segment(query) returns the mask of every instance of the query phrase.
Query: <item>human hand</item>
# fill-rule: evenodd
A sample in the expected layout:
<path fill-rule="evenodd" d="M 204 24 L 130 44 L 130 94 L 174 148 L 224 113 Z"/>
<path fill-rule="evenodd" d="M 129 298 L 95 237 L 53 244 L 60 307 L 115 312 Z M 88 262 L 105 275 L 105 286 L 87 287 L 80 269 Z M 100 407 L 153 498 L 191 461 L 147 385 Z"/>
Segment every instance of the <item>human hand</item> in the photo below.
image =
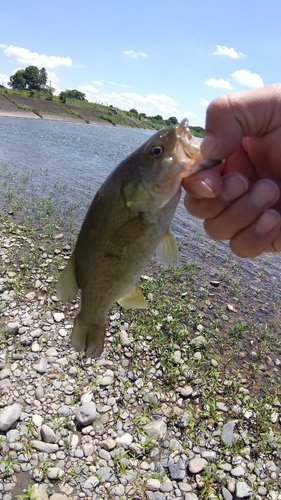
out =
<path fill-rule="evenodd" d="M 201 151 L 204 158 L 214 160 L 223 160 L 216 169 L 204 170 L 184 179 L 183 186 L 187 192 L 185 199 L 185 206 L 192 215 L 205 219 L 204 227 L 208 235 L 214 239 L 229 240 L 232 251 L 240 257 L 254 257 L 264 252 L 281 252 L 281 247 L 281 83 L 254 90 L 232 93 L 215 99 L 209 106 L 207 110 L 205 137 L 201 146 Z"/>

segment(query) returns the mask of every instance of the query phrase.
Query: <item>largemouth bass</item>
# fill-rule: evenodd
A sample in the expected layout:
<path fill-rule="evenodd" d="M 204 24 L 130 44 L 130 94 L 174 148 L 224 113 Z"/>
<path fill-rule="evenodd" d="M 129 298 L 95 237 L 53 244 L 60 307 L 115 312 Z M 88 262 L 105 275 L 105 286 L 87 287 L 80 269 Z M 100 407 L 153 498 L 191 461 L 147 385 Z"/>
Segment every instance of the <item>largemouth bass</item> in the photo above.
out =
<path fill-rule="evenodd" d="M 81 289 L 81 309 L 75 319 L 71 340 L 72 346 L 79 351 L 85 350 L 89 357 L 98 357 L 103 350 L 107 315 L 110 308 L 115 301 L 125 308 L 142 308 L 147 305 L 138 283 L 141 274 L 156 251 L 158 257 L 164 264 L 174 266 L 178 265 L 178 252 L 176 242 L 169 228 L 180 198 L 182 179 L 201 169 L 213 166 L 204 162 L 201 156 L 199 142 L 190 133 L 187 120 L 183 120 L 180 124 L 162 129 L 156 133 L 134 152 L 117 166 L 98 190 L 85 217 L 72 255 L 58 281 L 57 290 L 58 298 L 63 301 L 71 301 Z"/>

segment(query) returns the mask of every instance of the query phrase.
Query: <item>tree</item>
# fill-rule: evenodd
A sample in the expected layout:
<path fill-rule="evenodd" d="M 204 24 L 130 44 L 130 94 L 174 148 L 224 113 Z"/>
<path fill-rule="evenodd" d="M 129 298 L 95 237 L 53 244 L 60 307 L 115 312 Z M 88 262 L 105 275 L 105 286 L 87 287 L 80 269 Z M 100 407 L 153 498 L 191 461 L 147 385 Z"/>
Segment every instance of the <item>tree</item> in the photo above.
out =
<path fill-rule="evenodd" d="M 47 85 L 48 78 L 48 74 L 45 68 L 43 66 L 39 72 L 40 82 L 43 87 Z"/>
<path fill-rule="evenodd" d="M 26 70 L 18 70 L 15 74 L 10 77 L 10 82 L 9 80 L 8 85 L 14 89 L 21 90 L 26 88 L 25 71 Z"/>
<path fill-rule="evenodd" d="M 200 126 L 190 126 L 190 130 L 192 134 L 198 137 L 204 137 L 204 128 L 203 128 Z"/>
<path fill-rule="evenodd" d="M 47 81 L 48 77 L 47 72 L 45 68 L 40 69 L 35 66 L 29 66 L 22 70 L 18 70 L 15 74 L 11 76 L 8 85 L 14 89 L 27 90 L 41 90 L 45 88 Z"/>
<path fill-rule="evenodd" d="M 177 118 L 172 116 L 173 117 L 168 117 L 170 118 L 166 121 L 173 125 L 176 125 L 178 123 L 178 119 Z"/>
<path fill-rule="evenodd" d="M 67 90 L 63 91 L 59 94 L 59 98 L 62 102 L 66 102 L 66 98 L 78 99 L 79 100 L 83 101 L 87 101 L 86 98 L 85 94 L 75 89 L 71 90 Z"/>
<path fill-rule="evenodd" d="M 160 115 L 156 115 L 151 118 L 154 120 L 159 121 L 163 121 L 163 117 Z"/>

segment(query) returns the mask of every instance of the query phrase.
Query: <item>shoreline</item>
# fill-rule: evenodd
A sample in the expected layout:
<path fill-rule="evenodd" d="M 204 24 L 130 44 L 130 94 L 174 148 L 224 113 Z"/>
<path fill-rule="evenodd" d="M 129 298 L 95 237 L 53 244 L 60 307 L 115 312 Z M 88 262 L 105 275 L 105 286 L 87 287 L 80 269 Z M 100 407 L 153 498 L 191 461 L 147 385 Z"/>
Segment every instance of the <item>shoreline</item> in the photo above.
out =
<path fill-rule="evenodd" d="M 86 123 L 84 120 L 77 116 L 66 115 L 60 114 L 55 114 L 44 112 L 41 113 L 41 117 L 34 113 L 30 110 L 10 110 L 0 109 L 0 117 L 7 118 L 19 118 L 49 120 L 68 122 Z M 105 122 L 105 120 L 100 120 L 97 119 L 89 121 L 89 124 L 100 124 L 113 125 L 108 122 Z"/>

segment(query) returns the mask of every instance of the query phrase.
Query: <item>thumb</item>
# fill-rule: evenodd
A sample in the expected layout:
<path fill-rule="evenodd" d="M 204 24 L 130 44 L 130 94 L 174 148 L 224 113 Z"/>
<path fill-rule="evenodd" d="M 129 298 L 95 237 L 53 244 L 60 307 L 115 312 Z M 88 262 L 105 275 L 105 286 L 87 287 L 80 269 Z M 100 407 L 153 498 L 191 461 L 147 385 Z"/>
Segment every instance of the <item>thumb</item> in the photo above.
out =
<path fill-rule="evenodd" d="M 221 96 L 212 101 L 207 109 L 205 136 L 201 145 L 201 152 L 204 159 L 221 160 L 236 151 L 240 145 L 244 136 L 263 136 L 271 132 L 275 129 L 281 126 L 281 84 L 275 84 L 253 90 L 243 91 Z"/>

